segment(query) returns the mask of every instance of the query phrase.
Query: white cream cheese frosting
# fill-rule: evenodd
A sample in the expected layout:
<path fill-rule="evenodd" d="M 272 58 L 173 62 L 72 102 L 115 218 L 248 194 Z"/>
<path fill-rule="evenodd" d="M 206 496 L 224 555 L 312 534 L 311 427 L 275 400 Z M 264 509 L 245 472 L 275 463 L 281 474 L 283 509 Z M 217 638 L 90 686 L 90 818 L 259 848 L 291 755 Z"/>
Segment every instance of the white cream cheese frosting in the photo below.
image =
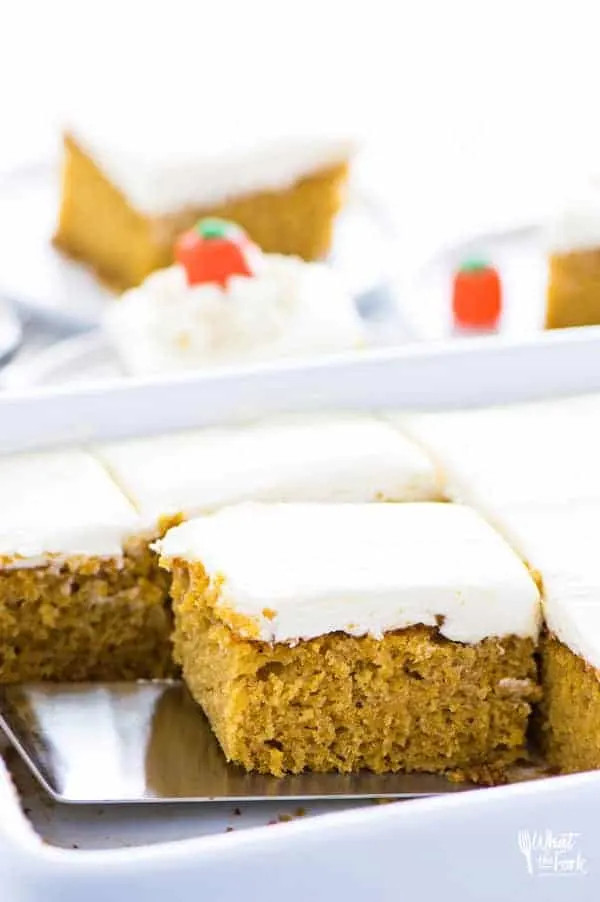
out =
<path fill-rule="evenodd" d="M 188 286 L 184 268 L 177 264 L 151 274 L 140 287 L 132 289 L 106 308 L 104 324 L 107 336 L 116 349 L 126 370 L 136 375 L 228 365 L 249 364 L 269 359 L 298 357 L 358 348 L 365 344 L 364 327 L 352 299 L 333 270 L 323 263 L 307 263 L 296 257 L 265 253 L 260 259 L 257 274 L 251 277 L 232 276 L 224 289 L 214 282 Z"/>
<path fill-rule="evenodd" d="M 474 511 L 464 506 L 439 503 L 352 505 L 316 504 L 243 504 L 173 527 L 157 545 L 163 564 L 177 560 L 201 563 L 210 579 L 219 583 L 218 612 L 225 622 L 233 618 L 239 630 L 239 614 L 252 623 L 251 636 L 267 641 L 290 643 L 340 630 L 354 636 L 383 636 L 386 632 L 420 624 L 439 627 L 440 633 L 452 641 L 475 643 L 492 636 L 537 636 L 540 616 L 538 591 L 524 564 L 497 533 Z"/>
<path fill-rule="evenodd" d="M 513 545 L 541 575 L 543 590 L 543 609 L 545 621 L 549 632 L 593 667 L 600 669 L 600 556 L 598 550 L 598 536 L 600 532 L 600 500 L 563 503 L 556 499 L 545 504 L 511 506 L 503 508 L 498 517 L 499 524 Z"/>
<path fill-rule="evenodd" d="M 81 108 L 71 115 L 66 124 L 66 131 L 135 209 L 149 216 L 159 217 L 190 208 L 204 208 L 257 192 L 287 189 L 301 178 L 348 160 L 354 153 L 358 144 L 356 136 L 341 122 L 334 124 L 335 110 L 324 110 L 316 117 L 301 108 L 274 110 L 264 97 L 251 106 L 247 97 L 233 112 L 220 102 L 218 92 L 211 100 L 201 88 L 196 111 L 183 114 L 180 108 L 138 115 L 136 100 L 133 109 L 114 103 L 109 110 L 95 104 L 92 111 Z"/>
<path fill-rule="evenodd" d="M 124 540 L 138 530 L 138 518 L 132 505 L 93 456 L 77 449 L 61 449 L 56 451 L 4 456 L 0 458 L 0 569 L 21 566 L 37 566 L 46 562 L 71 556 L 102 557 L 118 557 L 122 555 Z"/>
<path fill-rule="evenodd" d="M 586 395 L 580 397 L 488 408 L 407 415 L 392 415 L 392 421 L 427 449 L 437 463 L 446 495 L 453 500 L 464 501 L 491 515 L 505 505 L 543 502 L 555 498 L 576 500 L 600 496 L 600 395 Z"/>
<path fill-rule="evenodd" d="M 600 527 L 600 396 L 590 395 L 559 400 L 477 410 L 418 415 L 395 419 L 429 449 L 438 462 L 448 498 L 470 501 L 497 527 L 517 553 L 539 573 L 543 586 L 543 611 L 548 630 L 569 648 L 593 666 L 600 669 L 600 558 L 597 539 Z"/>
<path fill-rule="evenodd" d="M 367 414 L 327 412 L 323 413 L 282 415 L 237 426 L 207 428 L 166 435 L 101 444 L 92 449 L 131 499 L 149 527 L 162 517 L 177 514 L 189 516 L 245 500 L 333 502 L 429 500 L 439 498 L 435 471 L 427 456 L 386 421 Z"/>
<path fill-rule="evenodd" d="M 550 252 L 559 254 L 596 249 L 600 249 L 600 179 L 596 178 L 573 190 L 558 203 L 555 212 L 547 221 L 544 231 L 544 244 Z"/>

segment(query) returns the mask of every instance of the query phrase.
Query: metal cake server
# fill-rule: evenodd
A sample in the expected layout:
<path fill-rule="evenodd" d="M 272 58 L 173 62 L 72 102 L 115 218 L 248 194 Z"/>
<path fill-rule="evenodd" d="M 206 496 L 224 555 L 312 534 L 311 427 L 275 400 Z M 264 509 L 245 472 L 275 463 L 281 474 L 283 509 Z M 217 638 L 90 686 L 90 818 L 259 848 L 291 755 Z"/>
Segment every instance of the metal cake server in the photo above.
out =
<path fill-rule="evenodd" d="M 32 684 L 0 687 L 0 726 L 40 783 L 55 800 L 67 803 L 193 802 L 310 799 L 401 798 L 462 791 L 474 787 L 464 783 L 453 783 L 440 776 L 420 774 L 394 774 L 376 775 L 366 772 L 351 775 L 306 773 L 278 778 L 248 773 L 227 762 L 203 714 L 181 682 L 164 680 L 130 683 Z"/>

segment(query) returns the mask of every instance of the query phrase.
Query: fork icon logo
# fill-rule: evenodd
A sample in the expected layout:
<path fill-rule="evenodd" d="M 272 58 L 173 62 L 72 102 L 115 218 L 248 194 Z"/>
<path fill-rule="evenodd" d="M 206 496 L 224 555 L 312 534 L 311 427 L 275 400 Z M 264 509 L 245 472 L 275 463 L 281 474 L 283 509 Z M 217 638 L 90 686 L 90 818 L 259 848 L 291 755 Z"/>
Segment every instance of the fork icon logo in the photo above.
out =
<path fill-rule="evenodd" d="M 517 841 L 518 847 L 525 860 L 528 874 L 532 876 L 581 876 L 588 873 L 587 860 L 583 855 L 579 847 L 580 833 L 574 832 L 562 832 L 556 833 L 547 828 L 543 830 L 520 829 L 517 834 Z"/>

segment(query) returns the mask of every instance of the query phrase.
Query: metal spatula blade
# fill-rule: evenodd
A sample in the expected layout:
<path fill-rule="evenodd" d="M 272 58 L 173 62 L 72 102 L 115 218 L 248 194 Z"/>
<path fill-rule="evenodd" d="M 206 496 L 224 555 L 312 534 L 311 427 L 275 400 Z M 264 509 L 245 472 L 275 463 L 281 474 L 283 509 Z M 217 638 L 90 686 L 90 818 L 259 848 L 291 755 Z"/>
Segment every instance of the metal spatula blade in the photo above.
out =
<path fill-rule="evenodd" d="M 231 801 L 385 797 L 396 798 L 455 792 L 474 787 L 464 783 L 453 783 L 440 776 L 421 774 L 326 774 L 306 773 L 279 778 L 247 773 L 226 760 L 200 708 L 194 703 L 184 685 L 177 681 L 152 681 L 132 683 L 34 684 L 0 687 L 0 725 L 48 794 L 64 803 L 113 803 L 195 801 Z"/>

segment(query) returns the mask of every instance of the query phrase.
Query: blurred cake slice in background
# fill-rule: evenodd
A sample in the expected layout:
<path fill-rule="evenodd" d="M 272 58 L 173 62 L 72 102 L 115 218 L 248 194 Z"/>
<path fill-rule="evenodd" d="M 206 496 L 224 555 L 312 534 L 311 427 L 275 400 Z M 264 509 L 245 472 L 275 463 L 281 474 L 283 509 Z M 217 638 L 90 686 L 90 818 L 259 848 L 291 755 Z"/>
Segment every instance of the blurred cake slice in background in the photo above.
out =
<path fill-rule="evenodd" d="M 324 127 L 307 120 L 303 110 L 273 110 L 265 96 L 250 105 L 247 98 L 233 111 L 205 90 L 192 111 L 182 104 L 174 111 L 141 117 L 134 106 L 121 112 L 96 107 L 73 117 L 64 134 L 61 202 L 55 244 L 67 253 L 89 264 L 107 284 L 123 289 L 139 284 L 149 273 L 172 263 L 174 239 L 202 216 L 218 216 L 238 222 L 264 251 L 298 255 L 308 261 L 322 258 L 329 249 L 334 218 L 342 203 L 349 162 L 355 147 L 355 140 L 333 126 L 330 114 Z"/>
<path fill-rule="evenodd" d="M 555 328 L 600 324 L 600 181 L 591 179 L 584 187 L 573 193 L 565 200 L 547 225 L 546 240 L 549 253 L 549 266 L 546 315 L 546 328 Z"/>

